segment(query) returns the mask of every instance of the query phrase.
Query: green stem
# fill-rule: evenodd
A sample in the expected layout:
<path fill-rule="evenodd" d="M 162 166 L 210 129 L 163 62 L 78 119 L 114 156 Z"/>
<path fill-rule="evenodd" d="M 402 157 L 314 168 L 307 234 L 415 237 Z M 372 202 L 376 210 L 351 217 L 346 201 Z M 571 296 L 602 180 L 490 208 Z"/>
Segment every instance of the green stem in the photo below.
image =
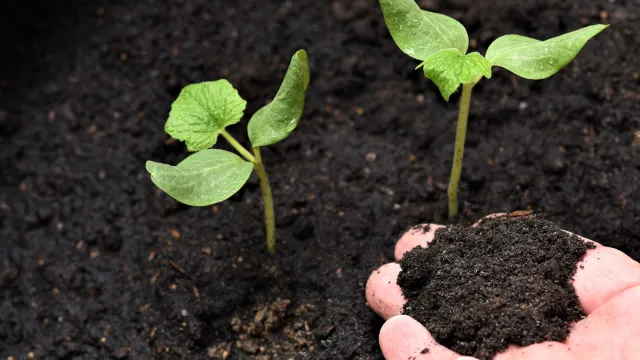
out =
<path fill-rule="evenodd" d="M 258 176 L 263 200 L 267 245 L 268 251 L 272 256 L 275 252 L 276 239 L 275 236 L 275 219 L 273 201 L 271 190 L 267 174 L 263 165 L 259 148 L 255 147 L 253 149 L 255 157 L 254 168 Z"/>
<path fill-rule="evenodd" d="M 256 158 L 237 141 L 228 133 L 224 130 L 221 130 L 221 135 L 228 141 L 231 146 L 235 149 L 247 160 L 255 164 L 256 162 Z"/>
<path fill-rule="evenodd" d="M 259 148 L 253 147 L 253 155 L 247 150 L 228 133 L 222 129 L 221 134 L 230 144 L 236 150 L 247 160 L 254 164 L 254 169 L 259 179 L 259 182 L 262 194 L 265 219 L 265 223 L 268 251 L 272 256 L 275 252 L 276 239 L 275 236 L 275 219 L 273 201 L 271 190 L 267 174 L 263 165 Z"/>
<path fill-rule="evenodd" d="M 471 95 L 474 83 L 470 83 L 466 84 L 463 84 L 459 108 L 459 114 L 457 123 L 456 136 L 453 161 L 450 182 L 448 188 L 448 199 L 449 217 L 455 217 L 458 213 L 458 187 L 461 176 L 465 142 Z"/>

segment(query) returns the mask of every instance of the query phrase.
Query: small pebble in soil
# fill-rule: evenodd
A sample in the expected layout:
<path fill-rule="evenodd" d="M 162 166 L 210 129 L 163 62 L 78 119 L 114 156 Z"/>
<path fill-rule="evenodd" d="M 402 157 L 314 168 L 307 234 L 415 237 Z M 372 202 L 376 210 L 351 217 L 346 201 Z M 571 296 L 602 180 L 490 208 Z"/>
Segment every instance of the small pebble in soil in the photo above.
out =
<path fill-rule="evenodd" d="M 488 360 L 511 344 L 523 346 L 550 340 L 563 342 L 569 334 L 570 324 L 583 318 L 585 314 L 570 282 L 580 261 L 588 249 L 595 246 L 563 230 L 553 223 L 536 216 L 501 217 L 484 220 L 476 227 L 452 226 L 436 230 L 434 239 L 427 248 L 418 247 L 407 253 L 402 260 L 398 282 L 407 300 L 403 312 L 424 324 L 438 342 L 462 355 L 473 356 L 482 360 Z"/>
<path fill-rule="evenodd" d="M 372 152 L 368 152 L 365 157 L 366 161 L 370 162 L 374 162 L 376 160 L 377 156 L 377 154 Z"/>

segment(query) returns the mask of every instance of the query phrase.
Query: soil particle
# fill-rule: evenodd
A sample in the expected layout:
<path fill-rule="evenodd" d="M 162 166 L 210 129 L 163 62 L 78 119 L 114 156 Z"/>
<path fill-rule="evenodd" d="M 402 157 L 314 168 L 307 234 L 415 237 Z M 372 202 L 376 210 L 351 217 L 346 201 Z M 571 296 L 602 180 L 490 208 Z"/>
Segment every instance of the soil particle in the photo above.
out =
<path fill-rule="evenodd" d="M 229 357 L 231 349 L 231 343 L 221 343 L 210 347 L 207 351 L 207 355 L 209 358 L 216 359 L 221 359 L 225 360 Z"/>
<path fill-rule="evenodd" d="M 431 224 L 422 224 L 424 225 L 420 225 L 412 227 L 410 230 L 417 232 L 419 231 L 420 232 L 423 234 L 431 230 Z"/>
<path fill-rule="evenodd" d="M 513 344 L 524 346 L 549 340 L 562 341 L 569 335 L 570 324 L 586 316 L 570 282 L 575 273 L 576 266 L 588 249 L 596 246 L 560 229 L 553 223 L 536 216 L 506 216 L 484 220 L 476 227 L 453 226 L 436 230 L 434 241 L 426 248 L 419 247 L 407 253 L 401 262 L 402 270 L 397 280 L 407 301 L 403 312 L 424 324 L 438 342 L 456 352 L 486 360 Z"/>
<path fill-rule="evenodd" d="M 253 355 L 262 354 L 266 360 L 272 356 L 276 357 L 286 354 L 294 354 L 301 349 L 311 352 L 315 349 L 313 335 L 308 324 L 310 320 L 309 315 L 313 315 L 315 307 L 311 305 L 299 305 L 293 313 L 287 311 L 291 303 L 289 299 L 277 299 L 277 300 L 260 308 L 250 321 L 244 321 L 238 317 L 232 318 L 230 328 L 237 333 L 235 347 L 247 355 Z M 284 326 L 292 315 L 295 319 L 291 326 Z M 275 341 L 279 338 L 283 338 L 287 341 Z"/>

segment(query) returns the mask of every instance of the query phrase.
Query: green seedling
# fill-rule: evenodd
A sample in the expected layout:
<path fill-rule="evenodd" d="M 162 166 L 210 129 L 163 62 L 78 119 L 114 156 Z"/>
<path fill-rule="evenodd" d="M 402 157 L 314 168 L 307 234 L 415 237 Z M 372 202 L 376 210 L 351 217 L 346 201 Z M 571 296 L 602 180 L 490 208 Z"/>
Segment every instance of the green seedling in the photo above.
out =
<path fill-rule="evenodd" d="M 467 54 L 469 40 L 465 27 L 454 19 L 441 14 L 425 11 L 419 8 L 414 0 L 379 0 L 385 21 L 394 41 L 403 52 L 413 58 L 422 61 L 416 69 L 422 67 L 425 76 L 433 81 L 446 101 L 462 85 L 453 161 L 450 182 L 448 188 L 448 204 L 450 217 L 458 214 L 458 184 L 460 180 L 471 94 L 473 87 L 484 77 L 491 78 L 493 66 L 502 67 L 523 78 L 535 80 L 547 78 L 556 73 L 573 60 L 588 40 L 604 30 L 609 25 L 593 25 L 548 40 L 542 41 L 518 35 L 507 35 L 497 38 L 489 47 L 485 56 L 475 52 Z"/>
<path fill-rule="evenodd" d="M 296 127 L 302 115 L 305 99 L 305 93 L 310 79 L 308 58 L 305 50 L 299 50 L 293 57 L 281 86 L 273 101 L 260 109 L 253 115 L 248 124 L 248 136 L 252 146 L 250 151 L 245 148 L 224 129 L 228 126 L 238 123 L 242 117 L 247 103 L 226 79 L 189 85 L 183 89 L 174 103 L 165 126 L 165 131 L 174 138 L 185 142 L 188 150 L 196 152 L 175 166 L 148 161 L 146 167 L 154 184 L 179 202 L 192 206 L 207 206 L 226 200 L 241 189 L 254 170 L 258 176 L 263 199 L 267 245 L 270 254 L 275 253 L 275 217 L 271 189 L 259 148 L 277 143 L 288 137 Z M 218 149 L 209 149 L 217 143 L 218 135 L 222 135 L 242 157 L 231 152 Z"/>

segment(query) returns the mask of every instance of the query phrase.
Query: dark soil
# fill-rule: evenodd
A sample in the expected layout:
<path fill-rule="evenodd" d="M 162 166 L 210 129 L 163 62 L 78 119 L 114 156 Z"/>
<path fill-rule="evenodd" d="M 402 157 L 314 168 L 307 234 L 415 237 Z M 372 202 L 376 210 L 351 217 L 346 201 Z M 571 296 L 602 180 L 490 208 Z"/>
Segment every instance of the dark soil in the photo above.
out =
<path fill-rule="evenodd" d="M 577 265 L 588 249 L 596 247 L 561 229 L 552 222 L 536 217 L 522 217 L 514 218 L 506 216 L 482 221 L 478 227 L 451 226 L 437 230 L 433 241 L 428 248 L 419 247 L 405 254 L 400 264 L 402 269 L 397 281 L 408 301 L 404 307 L 404 313 L 423 323 L 438 342 L 461 354 L 488 360 L 511 344 L 523 346 L 545 341 L 564 341 L 568 336 L 571 324 L 586 316 L 570 281 L 577 270 Z"/>
<path fill-rule="evenodd" d="M 377 338 L 382 321 L 366 306 L 363 287 L 372 269 L 393 259 L 393 243 L 407 227 L 424 222 L 446 223 L 446 191 L 454 139 L 457 95 L 445 104 L 434 85 L 413 68 L 418 64 L 401 53 L 390 38 L 376 0 L 260 0 L 234 1 L 188 0 L 94 1 L 9 0 L 1 6 L 0 106 L 0 358 L 80 359 L 204 359 L 217 356 L 230 359 L 381 359 Z M 605 20 L 613 25 L 589 43 L 573 63 L 555 77 L 542 81 L 524 81 L 496 68 L 493 79 L 480 83 L 474 90 L 460 197 L 462 214 L 455 222 L 469 223 L 488 213 L 531 208 L 571 231 L 617 248 L 640 260 L 640 148 L 634 146 L 634 131 L 640 130 L 639 8 L 636 1 L 488 0 L 426 1 L 421 6 L 453 16 L 468 26 L 475 49 L 483 53 L 494 38 L 509 32 L 544 38 Z M 147 159 L 175 164 L 188 155 L 183 144 L 170 141 L 163 129 L 171 103 L 185 84 L 227 77 L 248 102 L 248 117 L 275 95 L 292 54 L 301 47 L 309 52 L 312 74 L 305 112 L 299 128 L 285 141 L 262 151 L 273 186 L 279 241 L 276 257 L 266 255 L 258 184 L 255 178 L 235 197 L 214 207 L 192 208 L 178 204 L 153 186 L 143 165 Z M 247 145 L 243 123 L 228 130 Z"/>

